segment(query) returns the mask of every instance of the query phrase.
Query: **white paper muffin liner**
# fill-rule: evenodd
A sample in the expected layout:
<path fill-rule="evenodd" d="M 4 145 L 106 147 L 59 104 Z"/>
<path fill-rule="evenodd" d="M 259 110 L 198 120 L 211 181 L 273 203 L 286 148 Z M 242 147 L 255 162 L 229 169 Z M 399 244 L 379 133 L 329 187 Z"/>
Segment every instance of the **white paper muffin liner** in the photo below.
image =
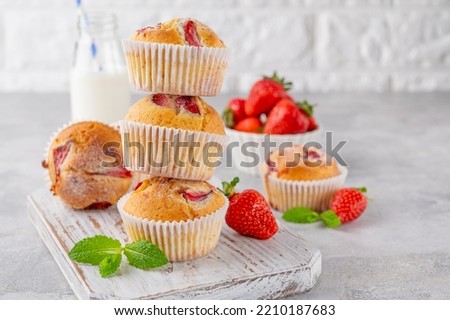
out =
<path fill-rule="evenodd" d="M 147 240 L 159 247 L 165 254 L 170 261 L 181 261 L 192 260 L 206 255 L 214 250 L 219 240 L 223 224 L 224 218 L 228 205 L 228 201 L 224 195 L 226 202 L 221 208 L 206 216 L 192 220 L 175 222 L 164 221 L 158 221 L 140 218 L 127 213 L 124 209 L 125 204 L 130 195 L 130 193 L 121 198 L 118 202 L 117 206 L 121 216 L 127 233 L 132 241 L 143 240 Z"/>
<path fill-rule="evenodd" d="M 270 205 L 278 211 L 283 212 L 293 207 L 306 207 L 318 212 L 322 212 L 328 209 L 332 198 L 335 192 L 344 186 L 348 172 L 347 168 L 338 165 L 340 175 L 326 179 L 311 181 L 294 181 L 281 179 L 271 175 L 266 175 L 267 165 L 260 166 L 262 180 Z"/>
<path fill-rule="evenodd" d="M 265 162 L 264 148 L 261 146 L 264 141 L 265 134 L 249 133 L 239 131 L 227 128 L 225 128 L 226 133 L 229 138 L 229 144 L 238 142 L 238 147 L 232 148 L 232 159 L 233 167 L 248 174 L 259 175 L 260 171 L 259 168 L 261 164 Z M 270 135 L 270 141 L 275 142 L 275 146 L 270 148 L 272 152 L 279 147 L 282 143 L 304 144 L 308 142 L 315 141 L 320 137 L 322 130 L 319 128 L 313 131 L 297 134 L 278 135 L 280 134 Z M 247 151 L 257 154 L 259 161 L 253 165 L 248 167 L 244 167 L 243 164 L 253 162 L 253 157 L 243 153 L 242 147 L 244 143 L 249 143 L 248 146 Z M 250 146 L 251 144 L 255 146 Z"/>
<path fill-rule="evenodd" d="M 195 96 L 215 96 L 220 92 L 227 67 L 231 50 L 227 48 L 198 47 L 186 45 L 178 45 L 158 43 L 151 43 L 142 41 L 124 40 L 122 42 L 129 72 L 130 83 L 134 89 L 151 92 Z"/>
<path fill-rule="evenodd" d="M 182 179 L 206 181 L 210 179 L 214 173 L 217 165 L 212 165 L 220 160 L 220 156 L 212 157 L 206 159 L 208 150 L 212 153 L 216 152 L 221 147 L 224 154 L 228 138 L 224 135 L 166 127 L 128 121 L 121 121 L 120 124 L 124 162 L 124 166 L 131 171 L 138 171 L 153 176 L 158 176 Z M 139 142 L 139 147 L 134 146 Z"/>

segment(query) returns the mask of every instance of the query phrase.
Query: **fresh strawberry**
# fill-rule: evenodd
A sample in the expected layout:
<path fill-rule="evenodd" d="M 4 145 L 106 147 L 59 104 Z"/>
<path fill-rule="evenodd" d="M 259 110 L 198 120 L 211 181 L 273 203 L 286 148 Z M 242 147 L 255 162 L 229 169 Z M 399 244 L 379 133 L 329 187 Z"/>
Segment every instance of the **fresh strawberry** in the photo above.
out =
<path fill-rule="evenodd" d="M 260 133 L 262 130 L 262 123 L 260 119 L 258 118 L 253 117 L 249 117 L 241 121 L 235 125 L 234 129 L 238 131 L 253 133 Z"/>
<path fill-rule="evenodd" d="M 313 131 L 317 129 L 318 127 L 318 125 L 314 117 L 312 115 L 309 119 L 309 125 L 307 131 Z"/>
<path fill-rule="evenodd" d="M 246 113 L 245 112 L 245 99 L 235 98 L 229 101 L 222 115 L 223 118 L 226 126 L 230 128 L 232 128 L 238 123 L 247 117 Z"/>
<path fill-rule="evenodd" d="M 268 239 L 274 235 L 278 230 L 278 225 L 269 205 L 263 196 L 258 191 L 250 189 L 245 190 L 239 193 L 234 193 L 234 188 L 239 181 L 237 177 L 230 182 L 222 182 L 223 188 L 222 192 L 229 198 L 229 206 L 225 216 L 225 220 L 228 226 L 244 236 L 248 236 L 260 239 Z"/>
<path fill-rule="evenodd" d="M 264 129 L 264 133 L 269 134 L 293 134 L 306 132 L 308 128 L 309 124 L 309 120 L 308 116 L 295 102 L 290 99 L 283 99 L 277 103 L 268 116 L 266 124 Z"/>
<path fill-rule="evenodd" d="M 272 77 L 265 77 L 254 84 L 251 89 L 245 105 L 245 111 L 248 116 L 257 117 L 264 113 L 269 113 L 276 103 L 282 99 L 291 97 L 286 93 L 292 86 L 292 82 L 285 82 L 284 79 L 279 77 L 275 71 Z"/>
<path fill-rule="evenodd" d="M 334 195 L 331 202 L 330 209 L 333 212 L 337 215 L 342 223 L 349 222 L 356 219 L 363 213 L 367 206 L 367 199 L 364 193 L 368 190 L 365 188 L 344 188 L 337 191 Z"/>
<path fill-rule="evenodd" d="M 308 116 L 309 120 L 309 127 L 308 125 L 307 131 L 312 131 L 317 129 L 318 127 L 318 125 L 314 117 L 313 118 L 313 113 L 314 105 L 312 105 L 305 100 L 303 102 L 297 103 L 297 104 L 302 111 Z"/>
<path fill-rule="evenodd" d="M 310 104 L 307 100 L 304 100 L 304 101 L 296 103 L 299 108 L 309 117 L 312 117 L 313 115 L 314 109 L 314 105 Z"/>

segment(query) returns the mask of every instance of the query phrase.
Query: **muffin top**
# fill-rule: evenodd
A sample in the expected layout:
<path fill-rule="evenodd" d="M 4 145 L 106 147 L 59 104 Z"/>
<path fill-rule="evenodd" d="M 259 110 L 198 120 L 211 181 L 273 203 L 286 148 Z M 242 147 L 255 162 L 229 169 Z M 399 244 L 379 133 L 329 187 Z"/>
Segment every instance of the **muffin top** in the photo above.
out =
<path fill-rule="evenodd" d="M 149 26 L 138 30 L 134 32 L 131 38 L 136 41 L 142 41 L 158 43 L 163 43 L 179 45 L 186 45 L 200 47 L 209 47 L 224 48 L 225 46 L 223 42 L 211 28 L 199 21 L 189 18 L 177 18 L 163 23 L 159 23 L 154 27 Z"/>
<path fill-rule="evenodd" d="M 188 130 L 205 132 L 223 135 L 225 134 L 223 122 L 217 111 L 199 97 L 189 96 L 182 96 L 163 94 L 152 94 L 135 103 L 129 110 L 125 118 L 128 121 L 138 122 L 148 124 Z"/>
<path fill-rule="evenodd" d="M 295 144 L 290 147 L 284 148 L 283 151 L 278 150 L 270 154 L 269 160 L 267 164 L 267 170 L 268 174 L 285 180 L 306 181 L 318 180 L 331 178 L 339 175 L 340 171 L 335 160 L 329 157 L 322 151 L 314 147 L 305 147 Z"/>
<path fill-rule="evenodd" d="M 143 181 L 131 194 L 124 205 L 124 209 L 128 214 L 145 219 L 160 221 L 184 221 L 191 220 L 211 214 L 226 204 L 225 196 L 213 186 L 207 182 L 201 181 L 182 180 L 158 177 L 154 177 Z"/>

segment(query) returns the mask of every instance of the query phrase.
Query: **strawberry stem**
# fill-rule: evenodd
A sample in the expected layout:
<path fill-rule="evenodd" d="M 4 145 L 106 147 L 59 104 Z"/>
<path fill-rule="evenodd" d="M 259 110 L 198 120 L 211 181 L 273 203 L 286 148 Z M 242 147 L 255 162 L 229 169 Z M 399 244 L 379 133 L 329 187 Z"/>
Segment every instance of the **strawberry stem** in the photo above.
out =
<path fill-rule="evenodd" d="M 229 108 L 227 108 L 223 111 L 222 118 L 225 124 L 228 128 L 233 128 L 235 124 L 234 120 L 234 116 L 233 111 Z"/>
<path fill-rule="evenodd" d="M 302 101 L 304 102 L 297 102 L 296 104 L 301 110 L 305 111 L 309 118 L 310 117 L 314 114 L 313 113 L 314 105 L 310 104 L 307 100 Z"/>
<path fill-rule="evenodd" d="M 361 192 L 362 193 L 366 193 L 367 192 L 367 188 L 365 187 L 361 187 L 359 188 L 354 188 L 357 190 Z"/>
<path fill-rule="evenodd" d="M 289 91 L 292 87 L 292 82 L 286 80 L 278 75 L 276 71 L 275 70 L 272 76 L 263 76 L 264 79 L 269 79 L 274 81 L 282 85 L 285 91 Z"/>
<path fill-rule="evenodd" d="M 238 184 L 239 180 L 239 178 L 238 177 L 234 177 L 230 182 L 225 182 L 227 181 L 222 182 L 222 189 L 218 189 L 227 197 L 230 198 L 234 193 L 234 189 L 237 184 Z"/>

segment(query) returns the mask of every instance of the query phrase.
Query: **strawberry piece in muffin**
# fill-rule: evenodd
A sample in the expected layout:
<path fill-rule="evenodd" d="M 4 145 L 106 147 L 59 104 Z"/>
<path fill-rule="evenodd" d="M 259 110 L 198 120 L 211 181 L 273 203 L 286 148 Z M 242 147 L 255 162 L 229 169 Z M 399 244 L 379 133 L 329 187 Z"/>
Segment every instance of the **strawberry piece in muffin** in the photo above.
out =
<path fill-rule="evenodd" d="M 189 19 L 184 24 L 183 28 L 185 36 L 185 40 L 187 41 L 189 45 L 194 46 L 201 47 L 202 45 L 197 32 L 195 23 L 194 21 Z"/>

